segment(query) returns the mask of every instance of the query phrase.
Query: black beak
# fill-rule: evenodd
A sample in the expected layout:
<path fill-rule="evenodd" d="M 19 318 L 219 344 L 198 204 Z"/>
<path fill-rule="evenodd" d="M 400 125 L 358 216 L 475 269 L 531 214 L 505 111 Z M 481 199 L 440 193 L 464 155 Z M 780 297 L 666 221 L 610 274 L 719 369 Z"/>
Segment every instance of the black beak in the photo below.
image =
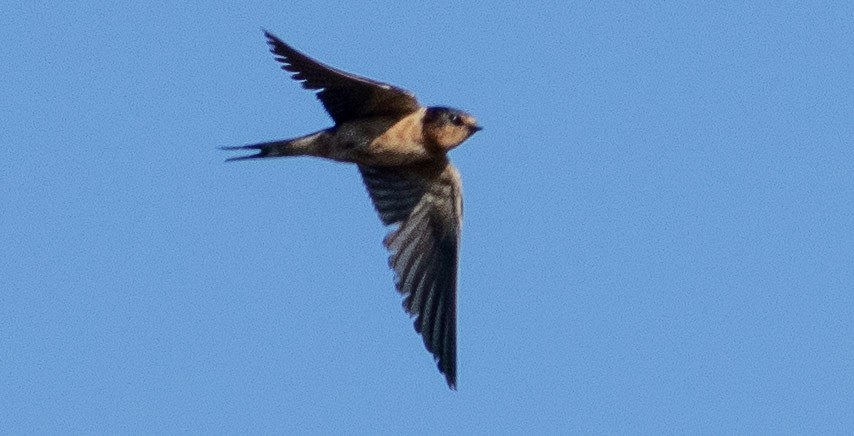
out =
<path fill-rule="evenodd" d="M 471 126 L 470 129 L 472 132 L 473 133 L 477 132 L 484 129 L 483 128 L 483 127 L 476 125 L 475 126 Z"/>

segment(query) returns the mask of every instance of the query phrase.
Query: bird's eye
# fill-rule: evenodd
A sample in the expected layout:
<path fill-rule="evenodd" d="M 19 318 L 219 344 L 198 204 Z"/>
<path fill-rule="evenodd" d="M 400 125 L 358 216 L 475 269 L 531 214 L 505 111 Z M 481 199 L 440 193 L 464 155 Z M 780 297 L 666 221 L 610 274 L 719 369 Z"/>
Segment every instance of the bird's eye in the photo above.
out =
<path fill-rule="evenodd" d="M 450 114 L 449 117 L 450 122 L 454 124 L 455 125 L 462 125 L 463 121 L 461 117 L 457 114 Z"/>

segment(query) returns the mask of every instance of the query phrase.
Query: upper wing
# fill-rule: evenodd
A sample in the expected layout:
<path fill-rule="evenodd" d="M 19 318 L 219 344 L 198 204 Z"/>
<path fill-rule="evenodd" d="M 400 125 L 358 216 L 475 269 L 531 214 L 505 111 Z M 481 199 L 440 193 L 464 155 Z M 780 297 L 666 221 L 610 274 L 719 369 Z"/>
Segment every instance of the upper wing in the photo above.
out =
<path fill-rule="evenodd" d="M 414 319 L 415 330 L 422 335 L 426 347 L 434 356 L 450 387 L 456 390 L 456 299 L 458 248 L 461 222 L 461 182 L 456 170 L 447 160 L 413 167 L 359 167 L 365 184 L 382 221 L 385 225 L 400 224 L 384 238 L 384 244 L 390 250 L 389 264 L 395 273 L 395 287 L 404 296 L 403 307 Z"/>
<path fill-rule="evenodd" d="M 272 51 L 276 56 L 276 60 L 282 63 L 282 70 L 295 73 L 290 77 L 301 82 L 304 89 L 319 90 L 317 96 L 336 124 L 359 118 L 371 116 L 401 116 L 419 110 L 419 105 L 414 95 L 407 91 L 393 86 L 341 71 L 326 65 L 296 50 L 265 30 L 264 32 Z"/>

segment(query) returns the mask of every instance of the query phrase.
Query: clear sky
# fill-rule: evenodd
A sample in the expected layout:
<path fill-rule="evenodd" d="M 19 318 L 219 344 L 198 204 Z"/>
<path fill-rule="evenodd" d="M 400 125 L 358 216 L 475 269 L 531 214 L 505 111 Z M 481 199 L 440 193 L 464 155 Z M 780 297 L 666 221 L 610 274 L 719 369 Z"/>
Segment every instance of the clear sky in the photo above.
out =
<path fill-rule="evenodd" d="M 462 434 L 854 434 L 854 7 L 851 2 L 641 2 L 555 2 L 522 7 L 514 2 L 373 2 L 369 5 L 278 1 L 183 5 L 178 2 L 27 2 L 0 7 L 0 355 L 0 433 Z M 291 137 L 331 125 L 314 96 L 288 79 L 268 53 L 261 26 L 327 64 L 411 89 L 424 104 L 456 106 L 475 114 L 485 129 L 451 154 L 463 176 L 465 212 L 459 272 L 459 392 L 450 392 L 401 307 L 381 243 L 384 232 L 354 167 L 310 159 L 228 163 L 218 147 Z"/>

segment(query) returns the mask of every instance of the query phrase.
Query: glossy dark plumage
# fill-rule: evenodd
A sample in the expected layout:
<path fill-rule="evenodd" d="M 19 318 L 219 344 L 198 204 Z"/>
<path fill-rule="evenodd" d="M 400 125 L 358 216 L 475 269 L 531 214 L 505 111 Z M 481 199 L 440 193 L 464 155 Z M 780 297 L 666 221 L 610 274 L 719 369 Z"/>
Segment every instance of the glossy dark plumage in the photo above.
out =
<path fill-rule="evenodd" d="M 367 117 L 382 115 L 402 115 L 414 112 L 420 108 L 415 96 L 405 90 L 383 83 L 335 69 L 309 57 L 294 49 L 270 33 L 264 32 L 276 60 L 282 63 L 282 70 L 294 73 L 290 77 L 301 82 L 304 89 L 319 90 L 317 96 L 336 124 Z"/>

